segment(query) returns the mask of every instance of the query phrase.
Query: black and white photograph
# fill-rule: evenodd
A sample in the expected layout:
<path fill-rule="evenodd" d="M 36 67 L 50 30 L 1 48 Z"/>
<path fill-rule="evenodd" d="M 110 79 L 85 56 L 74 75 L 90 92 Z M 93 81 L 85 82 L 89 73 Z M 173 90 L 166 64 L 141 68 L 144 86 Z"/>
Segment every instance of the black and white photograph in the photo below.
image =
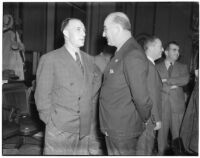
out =
<path fill-rule="evenodd" d="M 2 17 L 2 61 L 2 123 L 2 156 L 198 156 L 199 148 L 199 1 L 109 1 L 5 1 L 1 2 Z"/>

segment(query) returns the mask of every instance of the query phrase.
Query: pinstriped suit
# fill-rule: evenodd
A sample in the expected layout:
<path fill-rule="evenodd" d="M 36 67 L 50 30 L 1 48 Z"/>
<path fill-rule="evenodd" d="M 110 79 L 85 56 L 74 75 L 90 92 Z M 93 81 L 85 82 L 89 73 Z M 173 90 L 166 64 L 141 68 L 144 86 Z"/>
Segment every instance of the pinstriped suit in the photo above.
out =
<path fill-rule="evenodd" d="M 35 95 L 36 104 L 38 109 L 41 120 L 45 122 L 46 126 L 46 137 L 45 144 L 57 148 L 57 144 L 52 143 L 57 139 L 59 134 L 64 132 L 68 133 L 68 136 L 73 136 L 74 140 L 67 139 L 65 143 L 69 142 L 73 143 L 67 147 L 66 151 L 61 150 L 62 146 L 57 150 L 47 151 L 47 154 L 66 155 L 81 154 L 81 155 L 88 154 L 86 151 L 79 153 L 79 151 L 74 151 L 77 146 L 78 139 L 82 138 L 86 138 L 90 133 L 91 120 L 93 108 L 92 107 L 92 99 L 95 94 L 94 93 L 98 90 L 100 85 L 94 85 L 93 83 L 95 79 L 95 71 L 93 61 L 91 57 L 85 53 L 81 51 L 81 56 L 83 63 L 84 71 L 84 75 L 83 75 L 79 66 L 72 57 L 64 46 L 63 47 L 43 55 L 40 61 L 37 72 L 37 85 Z M 58 135 L 54 135 L 56 138 L 48 143 L 48 138 L 50 138 L 47 132 L 48 132 L 52 129 L 54 131 L 53 134 L 57 133 Z M 60 140 L 61 141 L 66 138 L 63 136 Z"/>

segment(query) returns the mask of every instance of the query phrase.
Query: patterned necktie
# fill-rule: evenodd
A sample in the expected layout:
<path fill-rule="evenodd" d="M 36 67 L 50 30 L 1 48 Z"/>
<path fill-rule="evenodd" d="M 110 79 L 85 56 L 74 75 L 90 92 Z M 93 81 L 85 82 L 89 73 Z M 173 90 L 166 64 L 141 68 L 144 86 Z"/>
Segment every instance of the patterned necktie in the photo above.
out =
<path fill-rule="evenodd" d="M 171 75 L 173 68 L 173 64 L 171 62 L 170 65 L 168 69 L 168 74 L 169 77 L 170 79 Z"/>
<path fill-rule="evenodd" d="M 77 52 L 75 53 L 76 57 L 76 61 L 79 66 L 80 67 L 83 74 L 84 74 L 84 68 L 81 62 L 79 54 Z"/>

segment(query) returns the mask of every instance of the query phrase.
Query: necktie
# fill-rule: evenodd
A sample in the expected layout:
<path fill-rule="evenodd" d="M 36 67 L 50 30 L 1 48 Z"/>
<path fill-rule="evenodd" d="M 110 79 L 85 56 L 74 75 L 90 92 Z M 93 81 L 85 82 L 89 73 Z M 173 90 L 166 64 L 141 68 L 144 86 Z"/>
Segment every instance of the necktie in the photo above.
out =
<path fill-rule="evenodd" d="M 77 52 L 75 53 L 76 57 L 76 61 L 79 66 L 80 67 L 83 74 L 84 74 L 84 68 L 81 62 L 79 54 Z"/>
<path fill-rule="evenodd" d="M 170 65 L 168 69 L 168 74 L 169 77 L 170 79 L 171 75 L 173 68 L 173 64 L 171 62 Z"/>

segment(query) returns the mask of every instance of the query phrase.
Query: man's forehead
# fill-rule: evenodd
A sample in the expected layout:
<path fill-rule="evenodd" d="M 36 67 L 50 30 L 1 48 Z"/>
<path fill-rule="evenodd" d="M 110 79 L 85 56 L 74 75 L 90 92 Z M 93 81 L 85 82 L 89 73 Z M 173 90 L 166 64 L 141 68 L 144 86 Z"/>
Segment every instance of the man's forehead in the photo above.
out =
<path fill-rule="evenodd" d="M 162 41 L 159 39 L 157 39 L 157 43 L 160 45 L 162 45 Z"/>
<path fill-rule="evenodd" d="M 84 25 L 80 20 L 76 19 L 71 19 L 69 22 L 68 26 L 73 28 L 76 27 L 83 27 L 84 29 Z"/>
<path fill-rule="evenodd" d="M 179 46 L 175 44 L 170 44 L 169 47 L 171 49 L 179 49 Z"/>
<path fill-rule="evenodd" d="M 112 24 L 113 15 L 109 15 L 108 18 L 107 16 L 104 22 L 104 26 L 107 26 Z"/>

